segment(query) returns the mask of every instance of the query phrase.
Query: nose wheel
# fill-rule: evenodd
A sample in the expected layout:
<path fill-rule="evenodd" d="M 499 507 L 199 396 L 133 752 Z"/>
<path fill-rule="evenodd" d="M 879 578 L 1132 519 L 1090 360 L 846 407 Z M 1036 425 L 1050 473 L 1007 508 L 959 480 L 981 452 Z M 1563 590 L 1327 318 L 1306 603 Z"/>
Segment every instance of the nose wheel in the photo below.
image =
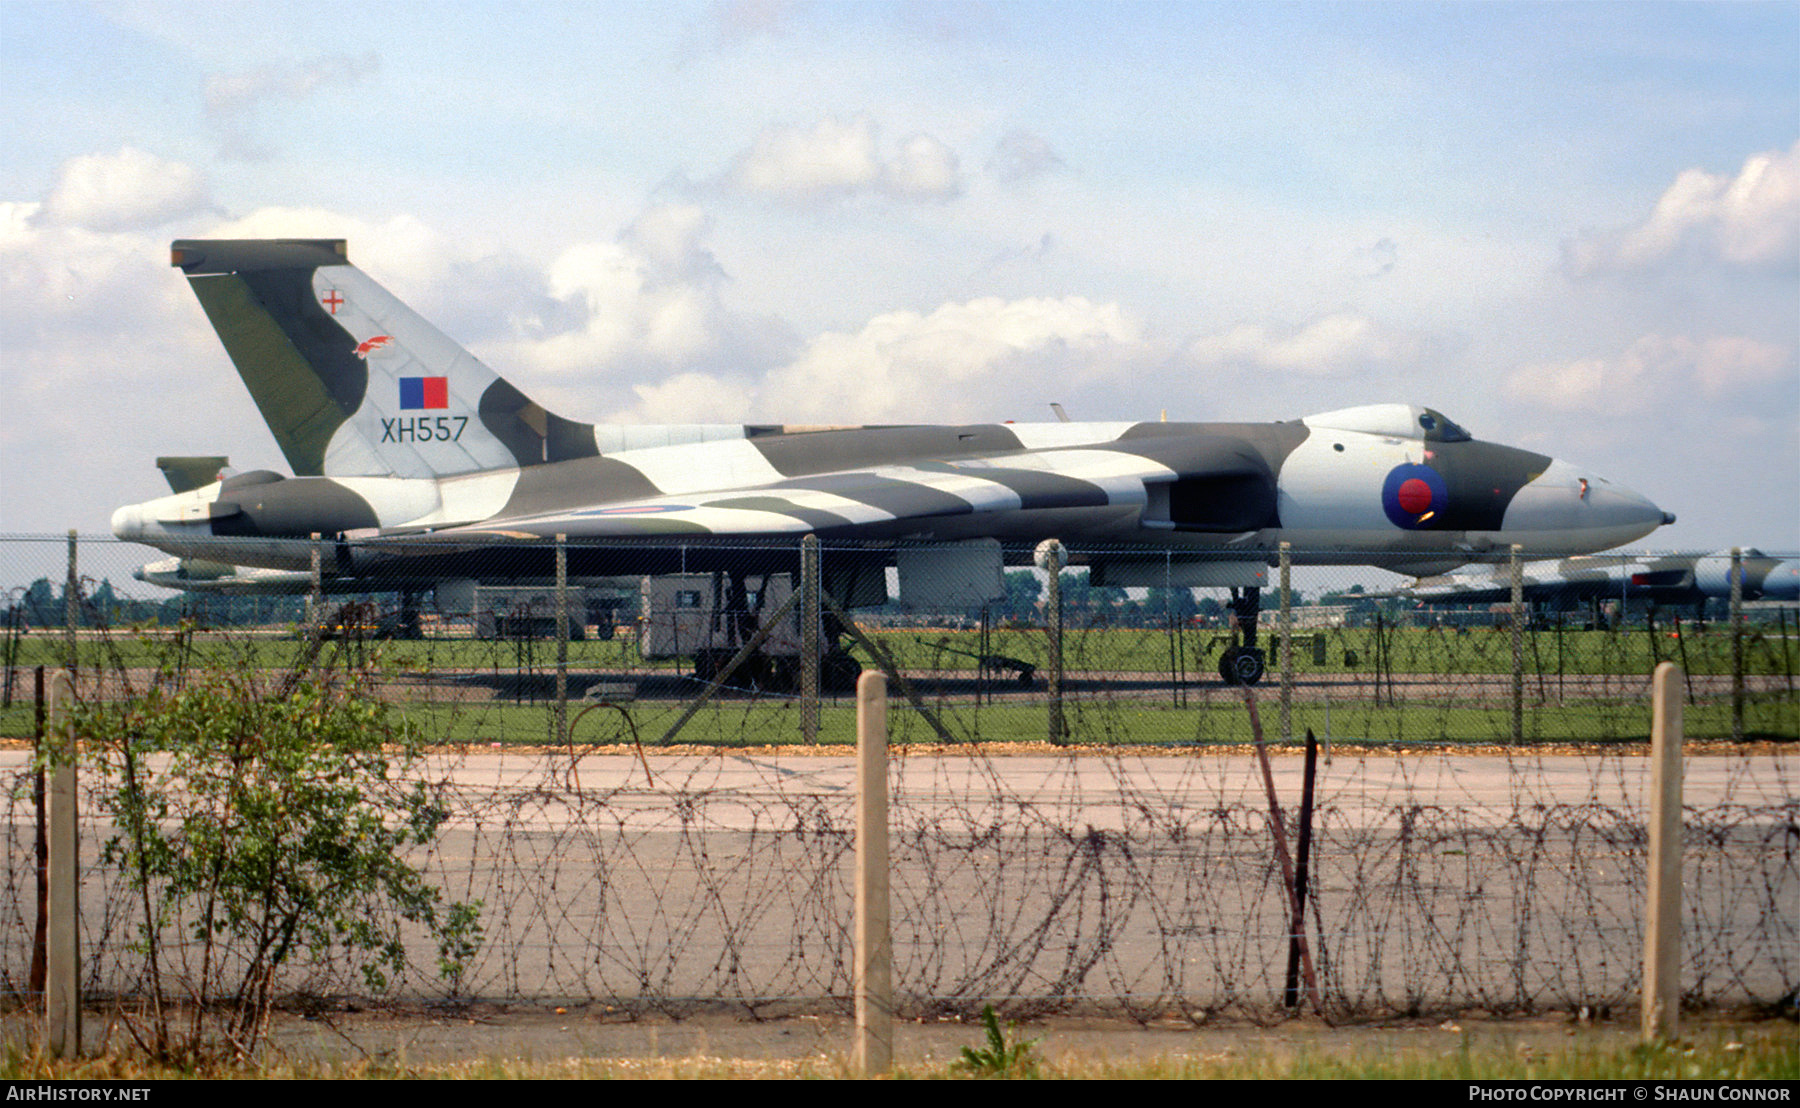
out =
<path fill-rule="evenodd" d="M 1248 686 L 1257 684 L 1265 674 L 1265 654 L 1257 645 L 1257 626 L 1260 609 L 1260 589 L 1253 587 L 1233 591 L 1228 605 L 1234 615 L 1240 641 L 1222 652 L 1218 665 L 1218 672 L 1224 683 L 1230 686 Z"/>
<path fill-rule="evenodd" d="M 1248 686 L 1257 684 L 1265 674 L 1265 653 L 1256 647 L 1233 646 L 1222 652 L 1218 665 L 1218 672 L 1225 684 L 1233 686 Z"/>

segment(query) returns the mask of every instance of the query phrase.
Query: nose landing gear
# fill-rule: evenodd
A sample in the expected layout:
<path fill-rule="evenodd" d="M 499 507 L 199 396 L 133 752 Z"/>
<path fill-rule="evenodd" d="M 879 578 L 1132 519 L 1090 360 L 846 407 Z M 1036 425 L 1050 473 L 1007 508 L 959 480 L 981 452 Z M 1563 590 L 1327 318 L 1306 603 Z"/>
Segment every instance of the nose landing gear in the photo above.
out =
<path fill-rule="evenodd" d="M 1232 686 L 1250 686 L 1262 681 L 1266 668 L 1265 652 L 1257 646 L 1257 624 L 1260 608 L 1260 588 L 1252 587 L 1239 590 L 1234 588 L 1228 606 L 1234 615 L 1242 641 L 1222 651 L 1218 664 L 1218 672 L 1225 684 Z"/>
<path fill-rule="evenodd" d="M 1266 663 L 1264 651 L 1251 647 L 1235 646 L 1226 649 L 1221 655 L 1218 665 L 1218 671 L 1222 680 L 1228 685 L 1237 686 L 1256 685 L 1265 673 Z"/>

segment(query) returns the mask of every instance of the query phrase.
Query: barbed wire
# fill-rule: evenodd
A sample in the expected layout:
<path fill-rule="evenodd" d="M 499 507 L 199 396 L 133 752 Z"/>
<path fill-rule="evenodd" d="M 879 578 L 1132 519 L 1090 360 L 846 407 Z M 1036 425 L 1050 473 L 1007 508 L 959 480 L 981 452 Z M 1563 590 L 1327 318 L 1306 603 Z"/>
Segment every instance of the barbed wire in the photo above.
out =
<path fill-rule="evenodd" d="M 1793 693 L 1800 617 L 1767 607 L 1751 622 L 1679 626 L 1616 618 L 1595 629 L 1547 616 L 1526 626 L 1517 678 L 1509 622 L 1414 615 L 1382 600 L 1360 618 L 1292 630 L 1290 736 L 1312 729 L 1331 743 L 1315 812 L 1306 926 L 1329 1019 L 1628 1007 L 1638 994 L 1647 847 L 1642 787 L 1649 668 L 1672 657 L 1687 663 L 1689 737 L 1729 738 L 1740 712 L 1754 744 L 1703 751 L 1685 815 L 1683 973 L 1689 1004 L 1792 1006 L 1800 969 L 1800 704 Z M 398 642 L 355 632 L 295 637 L 291 623 L 122 630 L 95 598 L 110 578 L 104 567 L 81 577 L 81 627 L 12 631 L 0 738 L 29 736 L 28 666 L 61 664 L 72 639 L 83 698 L 116 700 L 220 666 L 248 669 L 277 696 L 280 676 L 301 667 L 378 677 L 377 692 L 436 744 L 427 781 L 451 815 L 435 848 L 418 859 L 452 899 L 482 902 L 483 947 L 454 982 L 437 980 L 423 936 L 396 991 L 409 997 L 575 1002 L 678 1015 L 720 1005 L 757 1015 L 850 1005 L 853 814 L 846 756 L 852 707 L 841 692 L 824 696 L 821 746 L 797 752 L 799 702 L 774 669 L 730 679 L 680 733 L 681 749 L 645 748 L 704 687 L 686 658 L 648 658 L 623 621 L 567 645 L 570 733 L 559 741 L 553 721 L 554 644 L 527 637 L 481 641 L 445 624 Z M 1097 1011 L 1145 1019 L 1280 1018 L 1291 907 L 1271 846 L 1269 807 L 1247 756 L 1243 693 L 1215 676 L 1230 621 L 1116 597 L 1067 612 L 1059 683 L 1068 747 L 1047 742 L 1049 630 L 1030 613 L 858 612 L 856 618 L 917 690 L 918 704 L 894 702 L 891 800 L 895 966 L 902 1015 Z M 28 992 L 36 897 L 31 787 L 20 754 L 4 766 L 8 864 L 0 880 L 0 988 Z M 88 990 L 125 998 L 143 991 L 142 960 L 132 950 L 143 922 L 125 875 L 93 862 L 82 884 Z M 295 966 L 282 986 L 302 996 L 362 995 L 348 959 Z M 1257 695 L 1269 721 L 1282 694 L 1279 633 L 1264 624 L 1270 671 Z M 188 921 L 167 920 L 158 940 L 182 974 Z M 1509 742 L 1513 695 L 1522 698 L 1524 744 Z M 1278 759 L 1283 788 L 1297 794 L 1295 758 Z M 1318 569 L 1306 586 L 1318 595 L 1342 583 Z"/>
<path fill-rule="evenodd" d="M 1280 1013 L 1289 907 L 1245 758 L 1059 754 L 1031 757 L 962 753 L 903 757 L 892 778 L 893 929 L 900 1010 L 914 1017 L 970 1012 L 992 1002 L 1016 1014 L 1104 1010 L 1140 1018 L 1272 1018 Z M 460 979 L 461 996 L 503 1000 L 588 1002 L 677 1015 L 720 1003 L 754 1014 L 850 1003 L 852 800 L 832 759 L 657 756 L 652 786 L 634 757 L 593 762 L 580 792 L 561 785 L 566 759 L 542 754 L 495 757 L 440 756 L 433 773 L 452 814 L 426 868 L 451 897 L 482 902 L 483 949 Z M 1479 1010 L 1500 1013 L 1629 1006 L 1638 995 L 1647 845 L 1635 778 L 1622 755 L 1514 761 L 1503 801 L 1463 802 L 1426 780 L 1466 773 L 1451 754 L 1420 755 L 1425 765 L 1375 754 L 1336 755 L 1316 814 L 1309 928 L 1329 1018 L 1347 1020 Z M 1800 980 L 1800 813 L 1790 755 L 1736 755 L 1711 768 L 1719 800 L 1686 809 L 1682 975 L 1689 1004 L 1779 1006 Z M 124 875 L 95 867 L 84 879 L 84 939 L 90 991 L 127 996 L 143 986 L 132 946 L 140 922 Z M 9 852 L 0 908 L 0 984 L 25 991 L 34 904 L 28 792 L 15 772 L 8 791 Z M 347 963 L 299 966 L 285 984 L 290 991 L 329 996 L 359 993 Z M 403 995 L 442 999 L 452 994 L 422 967 L 396 986 Z M 1588 799 L 1547 803 L 1545 796 L 1574 773 Z M 169 920 L 162 937 L 179 973 L 184 921 Z M 476 772 L 504 784 L 464 783 Z"/>

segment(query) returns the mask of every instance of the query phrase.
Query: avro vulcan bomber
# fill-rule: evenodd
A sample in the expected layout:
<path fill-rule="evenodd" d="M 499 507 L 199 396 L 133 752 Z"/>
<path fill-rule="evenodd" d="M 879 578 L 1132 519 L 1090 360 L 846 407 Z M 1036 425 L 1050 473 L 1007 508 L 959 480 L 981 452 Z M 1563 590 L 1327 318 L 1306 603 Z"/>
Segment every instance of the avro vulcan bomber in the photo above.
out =
<path fill-rule="evenodd" d="M 1703 613 L 1706 600 L 1730 598 L 1733 584 L 1731 550 L 1702 555 L 1581 556 L 1529 565 L 1521 569 L 1521 599 L 1556 610 L 1568 610 L 1586 604 L 1619 603 L 1667 606 L 1694 605 L 1697 615 Z M 1424 578 L 1392 594 L 1430 605 L 1502 604 L 1511 598 L 1511 578 L 1506 566 L 1481 566 L 1438 577 Z M 1754 548 L 1742 548 L 1738 557 L 1740 598 L 1749 601 L 1800 601 L 1800 560 L 1767 555 Z"/>
<path fill-rule="evenodd" d="M 1060 422 L 943 426 L 591 425 L 546 411 L 348 262 L 343 240 L 186 240 L 173 243 L 172 263 L 185 274 L 291 466 L 294 476 L 252 471 L 115 512 L 114 534 L 183 557 L 272 569 L 307 569 L 316 532 L 332 545 L 327 571 L 357 577 L 488 581 L 547 574 L 549 538 L 567 536 L 570 574 L 791 573 L 802 534 L 825 542 L 824 589 L 845 608 L 885 601 L 888 569 L 912 543 L 998 545 L 1007 564 L 1028 564 L 1038 543 L 1058 539 L 1100 584 L 1231 587 L 1246 640 L 1222 666 L 1228 680 L 1255 681 L 1263 670 L 1254 630 L 1259 591 L 1283 541 L 1297 564 L 1366 564 L 1419 575 L 1501 558 L 1515 542 L 1537 558 L 1589 553 L 1640 539 L 1673 518 L 1642 496 L 1571 462 L 1480 440 L 1429 407 L 1381 403 L 1276 423 Z"/>

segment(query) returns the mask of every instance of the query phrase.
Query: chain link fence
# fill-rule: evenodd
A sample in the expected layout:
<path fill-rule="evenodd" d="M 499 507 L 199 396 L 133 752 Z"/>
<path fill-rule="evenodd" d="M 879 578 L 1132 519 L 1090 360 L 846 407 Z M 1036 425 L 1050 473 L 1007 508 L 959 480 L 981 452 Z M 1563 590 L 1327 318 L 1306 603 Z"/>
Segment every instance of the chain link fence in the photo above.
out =
<path fill-rule="evenodd" d="M 467 574 L 493 568 L 441 555 L 410 589 L 365 590 L 374 578 L 331 574 L 361 555 L 327 542 L 318 597 L 303 570 L 262 581 L 236 567 L 186 563 L 185 593 L 142 583 L 144 548 L 107 540 L 34 537 L 0 541 L 0 582 L 10 581 L 0 613 L 0 738 L 30 734 L 21 685 L 30 666 L 75 664 L 90 682 L 141 683 L 153 642 L 179 642 L 182 664 L 292 665 L 299 658 L 377 667 L 388 699 L 405 705 L 429 736 L 444 743 L 670 741 L 754 745 L 795 741 L 795 717 L 817 711 L 822 742 L 849 741 L 849 693 L 859 668 L 886 668 L 901 696 L 897 739 L 1135 745 L 1237 743 L 1249 739 L 1238 688 L 1220 677 L 1252 644 L 1264 658 L 1258 688 L 1271 705 L 1273 736 L 1396 744 L 1621 743 L 1647 738 L 1647 680 L 1658 661 L 1677 661 L 1687 675 L 1687 734 L 1692 738 L 1788 740 L 1800 733 L 1800 605 L 1744 599 L 1733 616 L 1727 595 L 1648 604 L 1630 582 L 1644 554 L 1583 559 L 1590 581 L 1555 602 L 1529 599 L 1516 617 L 1507 598 L 1448 603 L 1403 594 L 1409 579 L 1361 567 L 1313 566 L 1297 551 L 1285 593 L 1273 568 L 1249 612 L 1242 589 L 1091 584 L 1113 551 L 1070 551 L 1053 612 L 1043 569 L 1008 568 L 996 598 L 949 607 L 919 607 L 863 548 L 824 549 L 820 700 L 802 696 L 801 628 L 797 600 L 799 548 L 569 546 L 560 640 L 553 547 L 522 548 L 500 585 Z M 765 627 L 768 638 L 727 673 L 735 654 Z M 1135 564 L 1133 580 L 1152 579 L 1160 567 Z M 653 561 L 659 576 L 622 573 Z"/>
<path fill-rule="evenodd" d="M 853 815 L 847 756 L 853 717 L 841 659 L 891 671 L 898 762 L 892 776 L 896 978 L 905 1014 L 1093 1010 L 1149 1018 L 1271 1017 L 1282 1010 L 1290 908 L 1270 842 L 1269 800 L 1247 749 L 1253 696 L 1273 742 L 1311 730 L 1331 745 L 1319 779 L 1307 924 L 1321 1002 L 1331 1019 L 1635 1004 L 1643 910 L 1649 671 L 1659 659 L 1686 663 L 1689 740 L 1746 738 L 1690 757 L 1682 972 L 1691 1003 L 1793 1006 L 1800 967 L 1800 790 L 1796 788 L 1800 633 L 1792 606 L 1725 599 L 1650 612 L 1622 592 L 1516 616 L 1509 603 L 1427 608 L 1391 573 L 1293 562 L 1285 604 L 1272 566 L 1256 629 L 1268 668 L 1257 685 L 1226 684 L 1219 659 L 1248 640 L 1243 588 L 1093 584 L 1097 552 L 1071 551 L 1050 612 L 1044 570 L 1010 569 L 1000 598 L 928 609 L 872 600 L 863 550 L 823 551 L 825 641 L 819 698 L 810 701 L 790 634 L 798 552 L 741 551 L 742 562 L 672 546 L 655 581 L 615 572 L 617 551 L 568 549 L 561 593 L 551 552 L 536 550 L 505 586 L 469 585 L 466 608 L 396 591 L 335 594 L 323 582 L 257 596 L 170 594 L 134 579 L 143 548 L 81 539 L 71 580 L 65 537 L 0 543 L 8 600 L 0 736 L 28 740 L 34 728 L 30 669 L 76 662 L 82 697 L 119 698 L 211 668 L 347 667 L 380 675 L 380 694 L 440 745 L 429 775 L 452 818 L 424 865 L 453 898 L 482 901 L 482 950 L 453 982 L 417 970 L 394 987 L 408 997 L 569 1001 L 676 1014 L 722 1004 L 756 1014 L 848 1004 Z M 29 755 L 21 743 L 5 763 L 9 847 L 0 904 L 0 986 L 28 990 L 35 902 Z M 90 990 L 125 997 L 142 986 L 131 945 L 142 923 L 124 875 L 97 864 L 82 909 Z M 285 988 L 315 998 L 360 991 L 344 965 L 297 966 Z M 1275 775 L 1292 824 L 1300 760 L 1277 756 Z M 166 921 L 166 948 L 181 950 L 182 921 Z M 814 751 L 794 751 L 816 709 Z M 737 656 L 767 626 L 766 649 Z"/>

